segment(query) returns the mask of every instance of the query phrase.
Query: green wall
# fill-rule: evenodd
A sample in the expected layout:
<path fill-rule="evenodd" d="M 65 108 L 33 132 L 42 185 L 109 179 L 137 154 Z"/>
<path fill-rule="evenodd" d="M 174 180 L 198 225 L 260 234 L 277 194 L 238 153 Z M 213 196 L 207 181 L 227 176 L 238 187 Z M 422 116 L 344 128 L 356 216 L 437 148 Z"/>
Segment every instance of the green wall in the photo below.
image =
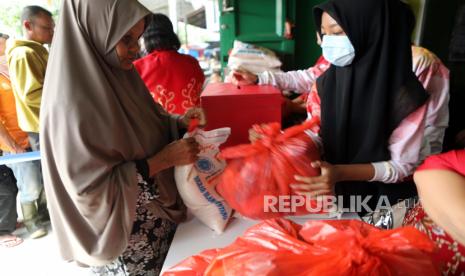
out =
<path fill-rule="evenodd" d="M 321 55 L 321 48 L 316 42 L 316 30 L 314 22 L 313 11 L 314 6 L 325 1 L 322 0 L 297 0 L 296 5 L 296 19 L 295 35 L 296 39 L 295 58 L 295 69 L 303 69 L 312 66 Z"/>
<path fill-rule="evenodd" d="M 235 39 L 269 48 L 275 51 L 280 57 L 283 62 L 282 70 L 286 70 L 303 69 L 312 66 L 321 54 L 321 49 L 316 43 L 315 29 L 312 10 L 313 6 L 324 1 L 322 0 L 229 0 L 228 5 L 235 8 L 233 12 L 223 12 L 220 19 L 221 29 L 221 59 L 223 66 L 227 63 L 227 57 L 230 50 Z M 295 23 L 295 28 L 293 29 L 294 39 L 290 40 L 283 38 L 284 23 L 288 19 Z M 223 1 L 220 1 L 220 9 L 222 9 Z"/>

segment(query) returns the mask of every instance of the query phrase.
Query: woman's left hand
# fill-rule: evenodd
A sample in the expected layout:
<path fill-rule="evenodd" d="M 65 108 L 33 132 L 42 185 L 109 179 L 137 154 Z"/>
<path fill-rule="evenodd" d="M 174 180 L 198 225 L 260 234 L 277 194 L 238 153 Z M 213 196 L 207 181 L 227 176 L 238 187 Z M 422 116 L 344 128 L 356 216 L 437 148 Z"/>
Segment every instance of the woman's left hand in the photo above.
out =
<path fill-rule="evenodd" d="M 322 161 L 316 161 L 311 163 L 312 167 L 321 169 L 321 175 L 314 177 L 307 177 L 295 175 L 295 179 L 301 183 L 292 184 L 290 185 L 293 190 L 296 194 L 301 195 L 313 197 L 325 195 L 333 195 L 335 183 L 339 181 L 337 167 L 329 163 Z"/>
<path fill-rule="evenodd" d="M 187 111 L 181 118 L 181 122 L 183 127 L 187 128 L 189 125 L 192 119 L 198 119 L 199 121 L 198 127 L 204 127 L 206 124 L 207 123 L 205 113 L 203 109 L 201 108 L 195 107 L 188 110 Z"/>

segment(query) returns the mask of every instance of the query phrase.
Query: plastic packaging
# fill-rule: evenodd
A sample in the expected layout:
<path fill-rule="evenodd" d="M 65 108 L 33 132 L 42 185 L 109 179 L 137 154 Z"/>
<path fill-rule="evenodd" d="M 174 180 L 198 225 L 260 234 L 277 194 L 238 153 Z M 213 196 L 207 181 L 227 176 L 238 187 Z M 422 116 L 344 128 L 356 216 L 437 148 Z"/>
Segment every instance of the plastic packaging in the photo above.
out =
<path fill-rule="evenodd" d="M 219 146 L 226 141 L 230 133 L 230 128 L 222 128 L 209 131 L 204 131 L 200 129 L 195 129 L 193 125 L 189 127 L 193 131 L 188 133 L 183 137 L 194 137 L 200 147 L 200 152 L 197 160 L 194 164 L 175 167 L 175 179 L 178 190 L 185 204 L 192 213 L 205 224 L 219 234 L 222 233 L 232 214 L 232 210 L 220 195 L 216 192 L 215 187 L 217 185 L 218 177 L 223 171 L 226 165 L 225 161 L 217 158 L 219 151 Z"/>
<path fill-rule="evenodd" d="M 233 48 L 230 54 L 228 61 L 228 67 L 233 70 L 246 70 L 252 73 L 257 74 L 261 73 L 265 71 L 271 71 L 276 72 L 280 71 L 280 67 L 282 64 L 274 52 L 266 48 L 246 43 L 236 40 L 233 45 Z"/>
<path fill-rule="evenodd" d="M 355 220 L 327 221 L 309 221 L 303 227 L 285 219 L 271 219 L 263 222 L 249 229 L 233 243 L 227 247 L 213 251 L 205 251 L 200 255 L 189 258 L 168 271 L 165 275 L 271 275 L 315 276 L 324 275 L 356 276 L 361 275 L 383 276 L 388 275 L 439 275 L 439 264 L 434 260 L 433 253 L 435 249 L 434 245 L 427 236 L 412 227 L 401 228 L 394 230 L 381 230 L 363 222 Z M 192 274 L 178 274 L 179 271 L 188 271 Z"/>
<path fill-rule="evenodd" d="M 261 139 L 251 144 L 237 146 L 225 149 L 220 154 L 221 158 L 226 159 L 228 164 L 221 177 L 216 190 L 227 201 L 229 205 L 243 216 L 254 219 L 263 219 L 279 217 L 290 215 L 301 215 L 311 213 L 320 213 L 324 210 L 317 211 L 318 206 L 315 200 L 309 200 L 301 206 L 294 204 L 289 208 L 280 208 L 280 200 L 292 201 L 293 198 L 305 200 L 307 199 L 293 194 L 289 184 L 297 183 L 293 176 L 298 175 L 309 177 L 320 175 L 320 171 L 311 166 L 311 162 L 320 159 L 318 148 L 310 137 L 305 131 L 318 126 L 318 117 L 301 125 L 292 127 L 281 133 L 280 124 L 276 123 L 255 127 L 256 132 L 262 135 Z"/>

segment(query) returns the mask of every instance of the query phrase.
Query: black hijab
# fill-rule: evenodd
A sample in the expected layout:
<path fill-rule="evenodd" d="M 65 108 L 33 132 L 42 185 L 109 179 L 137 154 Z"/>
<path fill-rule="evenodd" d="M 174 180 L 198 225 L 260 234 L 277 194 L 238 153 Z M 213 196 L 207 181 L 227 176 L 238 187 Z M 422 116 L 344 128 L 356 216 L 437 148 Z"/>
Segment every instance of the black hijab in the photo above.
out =
<path fill-rule="evenodd" d="M 344 67 L 332 66 L 316 81 L 321 100 L 321 135 L 323 140 L 326 160 L 335 164 L 349 164 L 366 163 L 391 160 L 388 145 L 389 137 L 402 120 L 426 102 L 428 96 L 412 71 L 411 36 L 412 14 L 406 5 L 397 0 L 330 0 L 314 8 L 317 29 L 320 30 L 322 13 L 326 12 L 337 21 L 348 36 L 355 49 L 355 59 L 351 65 Z M 347 183 L 345 191 L 341 194 L 379 195 L 379 189 L 372 183 Z"/>

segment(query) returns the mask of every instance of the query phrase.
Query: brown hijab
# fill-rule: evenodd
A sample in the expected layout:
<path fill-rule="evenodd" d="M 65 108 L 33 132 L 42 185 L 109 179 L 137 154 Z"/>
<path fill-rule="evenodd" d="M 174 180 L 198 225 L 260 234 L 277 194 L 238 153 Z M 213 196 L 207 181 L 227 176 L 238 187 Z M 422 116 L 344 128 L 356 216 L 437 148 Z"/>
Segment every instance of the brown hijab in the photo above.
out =
<path fill-rule="evenodd" d="M 152 100 L 143 82 L 134 69 L 127 71 L 120 69 L 115 47 L 124 34 L 150 12 L 135 0 L 68 0 L 62 2 L 59 22 L 52 45 L 43 92 L 40 121 L 41 126 L 40 133 L 44 182 L 49 205 L 52 224 L 58 239 L 63 257 L 67 260 L 94 266 L 104 265 L 117 258 L 126 248 L 135 217 L 136 201 L 139 193 L 135 161 L 152 156 L 173 140 L 177 122 Z M 169 219 L 178 223 L 185 218 L 185 208 L 177 192 L 173 176 L 173 170 L 165 170 L 154 177 L 161 195 L 148 206 L 155 216 Z"/>

